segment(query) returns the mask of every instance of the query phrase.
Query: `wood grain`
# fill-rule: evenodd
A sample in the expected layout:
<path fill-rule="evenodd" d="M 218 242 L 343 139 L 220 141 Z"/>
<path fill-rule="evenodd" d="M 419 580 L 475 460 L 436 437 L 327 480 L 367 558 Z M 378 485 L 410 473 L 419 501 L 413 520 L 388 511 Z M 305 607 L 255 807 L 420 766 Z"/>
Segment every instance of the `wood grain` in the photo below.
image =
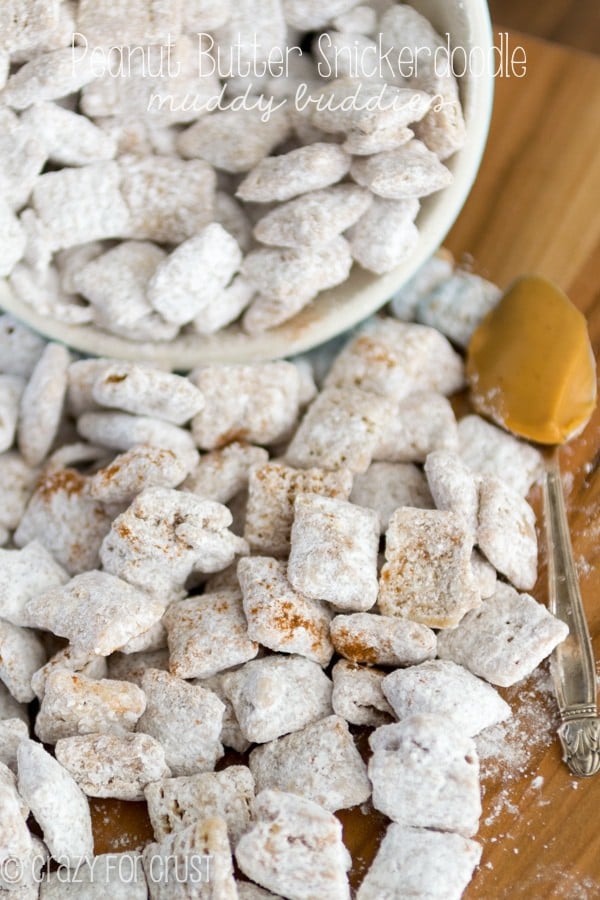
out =
<path fill-rule="evenodd" d="M 600 3 L 596 0 L 519 0 L 488 0 L 493 21 L 497 24 L 550 40 L 589 52 L 600 53 Z"/>

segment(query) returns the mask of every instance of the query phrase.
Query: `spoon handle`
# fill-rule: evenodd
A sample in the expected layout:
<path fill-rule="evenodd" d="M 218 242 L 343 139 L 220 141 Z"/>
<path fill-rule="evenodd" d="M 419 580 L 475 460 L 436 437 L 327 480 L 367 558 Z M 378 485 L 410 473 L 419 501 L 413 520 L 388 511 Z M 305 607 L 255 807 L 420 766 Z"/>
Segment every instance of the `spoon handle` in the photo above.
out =
<path fill-rule="evenodd" d="M 556 449 L 547 462 L 545 482 L 544 499 L 548 554 L 549 610 L 569 626 L 569 636 L 555 649 L 551 662 L 551 670 L 562 723 L 558 732 L 562 744 L 564 760 L 575 775 L 586 776 L 595 774 L 600 767 L 600 720 L 597 714 L 595 668 L 593 652 L 575 567 L 563 494 L 558 454 Z"/>

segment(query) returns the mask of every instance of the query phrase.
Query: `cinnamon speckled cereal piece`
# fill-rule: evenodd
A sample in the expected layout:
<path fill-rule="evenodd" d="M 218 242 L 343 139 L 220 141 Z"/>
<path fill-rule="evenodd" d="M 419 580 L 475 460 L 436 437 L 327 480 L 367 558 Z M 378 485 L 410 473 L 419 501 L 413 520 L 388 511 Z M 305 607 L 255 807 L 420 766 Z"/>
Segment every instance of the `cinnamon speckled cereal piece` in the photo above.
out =
<path fill-rule="evenodd" d="M 498 582 L 495 595 L 482 603 L 478 608 L 468 612 L 456 629 L 441 633 L 438 637 L 438 655 L 443 659 L 451 659 L 493 684 L 507 688 L 529 675 L 568 634 L 568 625 L 551 615 L 545 607 L 528 594 L 520 594 L 509 585 Z"/>
<path fill-rule="evenodd" d="M 459 421 L 458 429 L 459 441 L 459 452 L 463 462 L 477 474 L 495 476 L 506 482 L 508 486 L 523 496 L 527 494 L 532 485 L 541 479 L 544 469 L 540 452 L 528 443 L 521 441 L 477 415 L 468 415 Z"/>
<path fill-rule="evenodd" d="M 288 578 L 295 589 L 311 598 L 326 600 L 339 609 L 355 611 L 363 611 L 373 606 L 377 598 L 377 556 L 379 540 L 379 522 L 377 514 L 373 510 L 363 509 L 347 502 L 313 494 L 298 494 L 294 506 L 294 522 L 291 535 L 291 549 L 288 564 Z"/>
<path fill-rule="evenodd" d="M 305 146 L 281 155 L 266 158 L 248 173 L 237 189 L 236 196 L 245 201 L 264 203 L 274 201 L 283 202 L 310 191 L 322 189 L 338 182 L 347 174 L 350 168 L 351 157 L 336 144 L 318 142 L 309 146 Z"/>
<path fill-rule="evenodd" d="M 331 812 L 359 805 L 369 799 L 371 791 L 366 768 L 345 721 L 338 716 L 334 715 L 308 725 L 303 729 L 256 748 L 250 755 L 249 764 L 256 783 L 257 793 L 267 789 L 273 789 L 299 795 L 313 801 Z"/>
<path fill-rule="evenodd" d="M 224 705 L 214 693 L 199 686 L 194 686 L 167 672 L 149 668 L 142 677 L 142 688 L 147 700 L 146 708 L 136 726 L 136 730 L 150 735 L 160 742 L 165 752 L 165 760 L 174 776 L 190 775 L 204 771 L 212 771 L 223 754 L 223 747 L 220 741 Z"/>
<path fill-rule="evenodd" d="M 465 614 L 480 604 L 480 594 L 470 566 L 472 543 L 464 522 L 453 513 L 436 510 L 418 510 L 400 507 L 393 515 L 386 536 L 385 563 L 381 572 L 378 603 L 383 614 L 406 617 L 434 628 L 454 628 Z"/>
<path fill-rule="evenodd" d="M 164 607 L 160 601 L 106 572 L 90 571 L 76 576 L 64 586 L 50 590 L 29 601 L 26 607 L 27 614 L 36 627 L 51 631 L 55 634 L 68 638 L 76 648 L 94 655 L 107 656 L 130 639 L 148 629 L 161 615 Z"/>
<path fill-rule="evenodd" d="M 421 141 L 413 140 L 393 150 L 384 152 L 368 157 L 355 157 L 351 169 L 351 175 L 356 182 L 381 197 L 398 200 L 428 196 L 448 186 L 453 180 L 452 174 Z"/>
<path fill-rule="evenodd" d="M 426 897 L 430 900 L 460 900 L 481 857 L 482 847 L 474 841 L 457 834 L 399 825 L 393 822 L 388 828 L 374 860 L 357 893 L 357 900 L 379 900 L 383 897 Z"/>
<path fill-rule="evenodd" d="M 299 730 L 307 725 L 331 714 L 331 699 L 332 683 L 317 663 L 299 656 L 285 656 L 274 655 L 250 661 L 240 668 L 224 674 L 222 680 L 223 687 L 232 704 L 242 732 L 249 742 L 265 743 L 283 735 Z"/>
<path fill-rule="evenodd" d="M 464 366 L 462 360 L 443 336 L 433 329 L 420 325 L 402 323 L 389 319 L 376 318 L 367 322 L 347 344 L 335 361 L 325 381 L 325 387 L 352 387 L 389 397 L 397 401 L 416 391 L 434 391 L 444 394 L 452 394 L 464 386 Z"/>
<path fill-rule="evenodd" d="M 332 701 L 334 712 L 347 722 L 351 724 L 376 727 L 394 720 L 393 711 L 382 691 L 382 683 L 386 673 L 382 670 L 361 666 L 346 660 L 339 660 L 332 669 L 333 688 Z"/>
<path fill-rule="evenodd" d="M 421 714 L 411 716 L 396 724 L 382 726 L 370 735 L 369 743 L 373 752 L 368 769 L 373 788 L 373 806 L 399 824 L 460 833 L 466 838 L 476 833 L 481 812 L 479 780 L 479 764 L 474 741 L 443 716 L 432 714 Z"/>
<path fill-rule="evenodd" d="M 0 550 L 0 617 L 16 625 L 25 626 L 30 624 L 24 609 L 28 600 L 50 588 L 65 584 L 70 578 L 63 568 L 57 564 L 51 555 L 38 541 L 33 541 L 19 550 Z"/>
<path fill-rule="evenodd" d="M 251 470 L 256 466 L 262 466 L 268 461 L 269 455 L 265 449 L 241 442 L 235 441 L 221 449 L 206 453 L 181 485 L 181 489 L 213 501 L 225 504 L 246 487 Z"/>
<path fill-rule="evenodd" d="M 253 551 L 278 557 L 289 556 L 291 531 L 294 515 L 294 500 L 299 493 L 317 494 L 343 500 L 348 500 L 352 485 L 352 474 L 346 470 L 328 471 L 316 468 L 304 469 L 295 469 L 282 463 L 274 461 L 253 468 L 249 473 L 247 506 L 244 536 Z"/>
<path fill-rule="evenodd" d="M 117 408 L 138 415 L 154 417 L 181 426 L 187 422 L 204 407 L 204 399 L 200 391 L 186 378 L 141 364 L 116 361 L 97 377 L 92 390 L 92 397 L 100 406 Z"/>
<path fill-rule="evenodd" d="M 232 847 L 236 845 L 238 840 L 250 825 L 251 803 L 254 798 L 254 779 L 248 766 L 232 765 L 221 771 L 201 773 L 186 777 L 168 778 L 147 785 L 145 795 L 156 840 L 161 840 L 168 835 L 181 831 L 198 820 L 220 816 L 226 823 Z"/>
<path fill-rule="evenodd" d="M 258 654 L 259 644 L 250 639 L 241 599 L 238 593 L 224 591 L 216 593 L 189 597 L 170 606 L 165 616 L 169 647 L 170 671 L 181 678 L 205 678 L 254 658 Z"/>
<path fill-rule="evenodd" d="M 82 676 L 88 679 L 103 679 L 107 677 L 107 663 L 104 657 L 97 655 L 93 655 L 75 648 L 71 644 L 56 653 L 39 669 L 32 675 L 31 686 L 41 704 L 44 696 L 46 683 L 49 676 L 56 671 L 64 671 Z"/>
<path fill-rule="evenodd" d="M 295 467 L 308 469 L 314 466 L 329 470 L 347 469 L 354 473 L 362 473 L 368 469 L 377 446 L 381 439 L 393 408 L 388 400 L 354 387 L 330 387 L 322 391 L 309 407 L 296 432 L 286 452 L 286 462 Z"/>
<path fill-rule="evenodd" d="M 192 419 L 192 433 L 197 444 L 201 449 L 211 450 L 223 447 L 233 441 L 246 441 L 250 443 L 269 444 L 287 438 L 296 423 L 299 404 L 299 377 L 297 369 L 289 362 L 277 361 L 250 365 L 207 366 L 198 368 L 191 373 L 191 379 L 205 397 L 205 407 Z"/>
<path fill-rule="evenodd" d="M 385 533 L 392 515 L 398 507 L 433 508 L 433 501 L 425 477 L 418 467 L 409 463 L 383 462 L 373 462 L 365 473 L 355 475 L 350 498 L 351 502 L 362 507 L 373 509 L 379 517 L 381 533 Z"/>
<path fill-rule="evenodd" d="M 276 208 L 259 220 L 254 229 L 254 235 L 262 243 L 276 246 L 291 247 L 326 243 L 351 226 L 365 213 L 372 201 L 372 195 L 366 190 L 351 184 L 344 184 L 307 193 Z"/>
<path fill-rule="evenodd" d="M 375 452 L 374 458 L 394 462 L 424 462 L 428 455 L 437 450 L 457 451 L 458 447 L 458 436 L 456 419 L 450 401 L 442 394 L 431 391 L 417 391 L 401 399 Z"/>
<path fill-rule="evenodd" d="M 143 674 L 149 669 L 160 669 L 168 672 L 168 649 L 161 649 L 154 651 L 143 651 L 130 654 L 124 654 L 120 651 L 112 654 L 108 659 L 108 678 L 128 681 L 141 687 Z"/>
<path fill-rule="evenodd" d="M 61 419 L 67 384 L 67 369 L 70 362 L 70 355 L 64 346 L 50 342 L 41 356 L 22 395 L 18 433 L 19 448 L 26 462 L 32 466 L 38 465 L 45 458 L 56 435 Z"/>
<path fill-rule="evenodd" d="M 149 783 L 170 776 L 170 771 L 166 764 L 164 751 L 160 743 L 147 734 L 128 734 L 119 736 L 111 734 L 89 734 L 60 739 L 55 746 L 56 759 L 67 769 L 84 793 L 93 797 L 109 797 L 125 800 L 144 800 L 144 787 Z"/>
<path fill-rule="evenodd" d="M 331 639 L 337 652 L 352 662 L 369 665 L 400 666 L 415 665 L 436 655 L 436 634 L 425 625 L 406 619 L 383 615 L 375 615 L 368 613 L 354 613 L 347 615 L 336 615 L 331 624 Z"/>
<path fill-rule="evenodd" d="M 351 864 L 351 858 L 342 841 L 342 826 L 334 815 L 310 800 L 280 791 L 266 790 L 258 795 L 254 807 L 254 821 L 249 831 L 242 837 L 236 849 L 236 861 L 245 875 L 277 894 L 301 900 L 349 900 L 350 891 L 346 874 Z"/>
<path fill-rule="evenodd" d="M 460 516 L 464 521 L 475 541 L 479 503 L 479 487 L 475 475 L 456 452 L 449 450 L 437 450 L 429 453 L 425 461 L 424 470 L 437 509 L 450 511 Z"/>
<path fill-rule="evenodd" d="M 106 503 L 116 503 L 131 502 L 137 494 L 148 488 L 156 487 L 173 488 L 179 485 L 194 468 L 199 458 L 195 451 L 183 452 L 141 444 L 115 457 L 112 462 L 94 473 L 86 483 L 85 492 L 91 497 Z"/>
<path fill-rule="evenodd" d="M 327 666 L 333 654 L 333 646 L 329 638 L 329 626 L 332 614 L 326 603 L 320 600 L 309 599 L 293 589 L 286 576 L 286 564 L 267 557 L 250 557 L 239 560 L 237 572 L 243 596 L 244 611 L 248 625 L 248 636 L 273 651 L 297 654 L 313 660 L 323 666 Z"/>
<path fill-rule="evenodd" d="M 0 619 L 0 679 L 6 686 L 12 695 L 18 702 L 27 703 L 35 697 L 31 684 L 31 679 L 36 670 L 40 668 L 46 661 L 47 655 L 41 640 L 33 630 L 16 626 Z"/>
<path fill-rule="evenodd" d="M 401 264 L 415 248 L 419 239 L 419 232 L 414 222 L 419 210 L 419 202 L 414 198 L 395 200 L 376 197 L 364 214 L 349 230 L 347 236 L 349 240 L 352 256 L 362 267 L 378 274 L 383 274 L 392 270 Z"/>
<path fill-rule="evenodd" d="M 512 713 L 510 707 L 488 683 L 478 678 L 466 669 L 450 660 L 436 659 L 404 669 L 398 669 L 385 677 L 383 684 L 383 692 L 400 721 L 418 713 L 436 714 L 451 720 L 463 734 L 473 737 L 481 731 L 510 717 Z"/>
<path fill-rule="evenodd" d="M 477 533 L 477 542 L 482 552 L 490 563 L 520 590 L 525 590 L 533 588 L 537 579 L 537 552 L 536 519 L 534 511 L 524 498 L 505 484 L 500 478 L 484 477 L 481 481 L 479 492 L 479 507 Z"/>

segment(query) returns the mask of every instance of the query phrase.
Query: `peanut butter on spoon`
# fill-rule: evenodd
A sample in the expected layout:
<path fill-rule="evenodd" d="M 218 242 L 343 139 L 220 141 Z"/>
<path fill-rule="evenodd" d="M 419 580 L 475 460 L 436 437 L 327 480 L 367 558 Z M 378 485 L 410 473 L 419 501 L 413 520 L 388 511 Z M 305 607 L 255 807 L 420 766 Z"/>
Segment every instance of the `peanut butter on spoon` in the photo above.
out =
<path fill-rule="evenodd" d="M 594 358 L 584 318 L 562 291 L 544 278 L 525 275 L 514 283 L 473 334 L 468 350 L 467 369 L 473 406 L 479 411 L 518 436 L 544 444 L 562 444 L 581 431 L 589 419 L 596 405 L 596 375 Z M 551 669 L 562 723 L 558 732 L 563 747 L 564 759 L 573 773 L 580 776 L 594 775 L 600 768 L 600 720 L 597 713 L 594 658 L 575 568 L 563 495 L 557 448 L 547 457 L 544 495 L 548 554 L 549 610 L 569 626 L 569 636 L 554 651 Z"/>

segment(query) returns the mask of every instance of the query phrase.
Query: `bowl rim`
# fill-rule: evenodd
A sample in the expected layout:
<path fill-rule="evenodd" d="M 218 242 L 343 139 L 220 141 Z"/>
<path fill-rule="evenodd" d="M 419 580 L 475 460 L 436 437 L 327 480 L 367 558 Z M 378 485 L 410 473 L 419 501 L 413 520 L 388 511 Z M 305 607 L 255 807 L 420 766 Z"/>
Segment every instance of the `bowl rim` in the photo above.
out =
<path fill-rule="evenodd" d="M 353 327 L 383 306 L 390 298 L 440 246 L 462 209 L 477 175 L 488 137 L 493 105 L 494 77 L 486 70 L 481 76 L 470 77 L 467 142 L 447 163 L 453 172 L 454 180 L 443 192 L 444 203 L 431 210 L 436 195 L 426 199 L 418 219 L 420 238 L 414 253 L 403 264 L 381 277 L 368 272 L 355 264 L 348 279 L 336 288 L 323 292 L 294 317 L 276 328 L 258 335 L 247 335 L 237 324 L 210 336 L 187 334 L 166 342 L 137 342 L 116 336 L 90 325 L 69 325 L 41 314 L 14 295 L 6 279 L 0 279 L 0 307 L 48 339 L 63 343 L 79 353 L 153 363 L 173 370 L 186 371 L 202 364 L 259 361 L 280 358 L 307 351 Z M 493 45 L 492 25 L 486 0 L 468 0 L 459 4 L 466 17 L 470 46 L 480 46 L 488 53 Z"/>

